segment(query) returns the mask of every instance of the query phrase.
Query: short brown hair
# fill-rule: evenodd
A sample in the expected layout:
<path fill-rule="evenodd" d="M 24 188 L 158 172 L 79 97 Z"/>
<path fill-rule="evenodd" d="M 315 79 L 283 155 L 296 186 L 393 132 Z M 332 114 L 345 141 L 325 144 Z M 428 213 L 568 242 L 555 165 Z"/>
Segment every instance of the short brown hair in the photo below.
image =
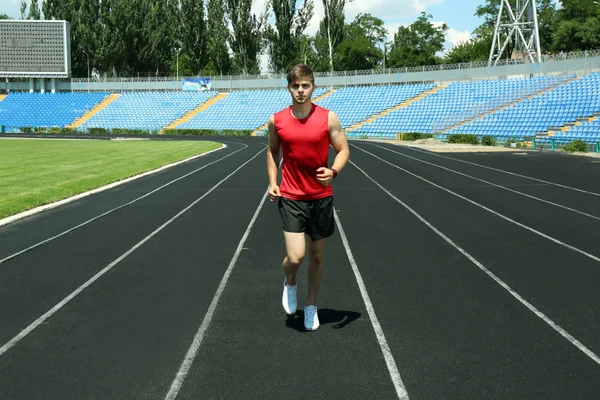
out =
<path fill-rule="evenodd" d="M 311 68 L 304 64 L 298 64 L 293 67 L 290 71 L 287 76 L 288 85 L 290 85 L 297 79 L 304 77 L 308 77 L 313 85 L 314 83 L 314 76 L 313 72 Z"/>

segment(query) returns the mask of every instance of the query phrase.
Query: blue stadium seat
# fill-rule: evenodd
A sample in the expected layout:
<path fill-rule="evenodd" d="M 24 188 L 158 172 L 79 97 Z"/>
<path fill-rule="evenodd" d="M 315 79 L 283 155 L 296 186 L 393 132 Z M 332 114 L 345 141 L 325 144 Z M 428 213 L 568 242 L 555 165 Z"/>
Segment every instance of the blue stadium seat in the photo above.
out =
<path fill-rule="evenodd" d="M 577 137 L 590 143 L 600 141 L 600 118 L 591 118 L 595 115 L 600 116 L 600 73 L 592 73 L 567 83 L 561 83 L 557 77 L 547 76 L 533 78 L 497 79 L 478 81 L 455 82 L 401 108 L 369 122 L 347 134 L 351 137 L 359 136 L 393 138 L 399 132 L 433 133 L 441 121 L 459 124 L 438 136 L 441 140 L 454 133 L 469 133 L 495 136 L 499 139 L 530 136 L 580 120 L 577 124 L 564 132 L 554 135 L 554 140 L 569 140 Z M 126 92 L 83 124 L 80 129 L 86 130 L 92 127 L 138 129 L 152 131 L 161 129 L 218 94 L 214 91 L 200 92 Z M 50 94 L 12 93 L 0 103 L 0 125 L 11 127 L 64 127 L 102 101 L 109 93 L 68 93 Z M 291 104 L 289 92 L 284 89 L 265 90 L 236 90 L 178 127 L 206 129 L 256 129 L 264 125 L 271 114 Z M 329 88 L 318 88 L 312 96 L 316 103 L 337 113 L 345 129 L 350 127 L 436 87 L 434 83 L 335 88 L 331 93 Z M 536 95 L 524 97 L 490 114 L 483 106 L 497 102 L 502 93 L 532 93 Z M 472 119 L 474 109 L 482 116 Z M 468 114 L 472 120 L 465 123 Z M 328 95 L 317 100 L 323 93 Z"/>
<path fill-rule="evenodd" d="M 581 78 L 560 86 L 552 90 L 519 103 L 493 114 L 483 117 L 452 130 L 447 133 L 470 133 L 479 135 L 484 134 L 486 128 L 493 128 L 493 131 L 485 134 L 503 135 L 510 137 L 524 137 L 546 132 L 552 127 L 559 128 L 570 122 L 574 122 L 580 117 L 590 117 L 596 112 L 600 112 L 600 73 L 592 73 Z M 571 135 L 574 133 L 579 134 L 579 127 L 565 132 L 571 137 L 582 137 Z"/>
<path fill-rule="evenodd" d="M 147 130 L 147 131 L 160 130 L 189 111 L 195 108 L 217 94 L 213 91 L 197 91 L 193 92 L 126 92 L 80 126 L 84 131 L 90 128 L 101 128 L 110 129 L 117 128 Z"/>
<path fill-rule="evenodd" d="M 524 78 L 514 79 L 501 79 L 480 81 L 452 82 L 446 87 L 406 107 L 395 111 L 382 118 L 362 127 L 361 131 L 371 135 L 376 133 L 417 132 L 429 134 L 434 132 L 435 123 L 448 118 L 456 118 L 456 123 L 462 122 L 472 111 L 473 107 L 493 101 L 506 93 L 513 93 L 517 94 L 528 93 L 550 86 L 556 79 L 551 77 L 541 77 L 529 79 Z M 388 127 L 384 126 L 388 120 L 394 122 Z"/>
<path fill-rule="evenodd" d="M 64 127 L 69 124 L 102 101 L 109 94 L 95 92 L 87 93 L 69 92 L 47 93 L 30 93 L 12 92 L 0 104 L 0 125 L 6 125 L 9 130 L 26 127 L 39 127 L 43 128 Z"/>
<path fill-rule="evenodd" d="M 206 110 L 198 114 L 185 123 L 178 126 L 178 129 L 213 129 L 217 130 L 240 129 L 249 130 L 258 128 L 266 123 L 271 114 L 289 105 L 290 103 L 290 95 L 289 91 L 281 89 L 274 89 L 272 90 L 244 90 L 234 91 L 230 93 L 223 99 L 217 102 Z M 317 88 L 313 94 L 313 99 L 328 91 L 328 89 L 322 88 Z"/>

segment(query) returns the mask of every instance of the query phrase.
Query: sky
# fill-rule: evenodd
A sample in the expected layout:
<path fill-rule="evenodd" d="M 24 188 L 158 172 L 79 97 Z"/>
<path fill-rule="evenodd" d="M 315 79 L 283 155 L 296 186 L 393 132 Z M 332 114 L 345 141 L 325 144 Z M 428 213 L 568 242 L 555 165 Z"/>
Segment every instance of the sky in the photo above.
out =
<path fill-rule="evenodd" d="M 474 16 L 476 7 L 484 1 L 480 0 L 354 0 L 346 5 L 346 20 L 351 22 L 358 13 L 369 13 L 378 18 L 382 19 L 388 32 L 388 39 L 391 41 L 399 26 L 408 25 L 415 21 L 422 11 L 432 15 L 432 23 L 446 23 L 449 27 L 446 36 L 445 50 L 448 50 L 455 44 L 470 37 L 474 29 L 481 24 L 482 20 Z M 0 0 L 0 14 L 5 14 L 17 19 L 20 15 L 20 0 Z M 313 34 L 317 31 L 319 22 L 324 16 L 322 0 L 314 0 L 315 6 L 315 14 L 307 29 L 307 34 Z M 258 14 L 263 11 L 266 0 L 254 0 L 253 10 Z M 264 66 L 266 60 L 262 60 Z"/>

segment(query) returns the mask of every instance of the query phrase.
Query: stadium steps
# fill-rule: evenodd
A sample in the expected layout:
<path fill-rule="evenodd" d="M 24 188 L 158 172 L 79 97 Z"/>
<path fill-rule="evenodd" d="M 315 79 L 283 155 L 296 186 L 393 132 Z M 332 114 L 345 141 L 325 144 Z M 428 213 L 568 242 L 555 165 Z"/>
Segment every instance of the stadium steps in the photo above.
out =
<path fill-rule="evenodd" d="M 324 93 L 320 96 L 319 96 L 312 101 L 315 102 L 315 103 L 331 95 L 337 91 L 334 89 L 330 89 L 328 92 Z"/>
<path fill-rule="evenodd" d="M 92 117 L 110 104 L 115 100 L 121 96 L 121 94 L 111 94 L 106 97 L 98 104 L 92 109 L 87 111 L 81 116 L 75 119 L 71 124 L 66 127 L 68 128 L 76 128 L 80 126 Z"/>
<path fill-rule="evenodd" d="M 1 102 L 9 95 L 0 95 L 0 102 Z"/>
<path fill-rule="evenodd" d="M 326 92 L 312 100 L 313 103 L 317 103 L 319 101 L 331 95 L 337 91 L 334 89 L 330 89 L 330 90 Z"/>
<path fill-rule="evenodd" d="M 361 128 L 363 126 L 385 116 L 394 111 L 396 111 L 402 108 L 407 107 L 416 102 L 421 100 L 427 96 L 431 95 L 442 89 L 446 87 L 446 85 L 442 85 L 434 88 L 430 90 L 423 92 L 417 96 L 403 102 L 393 107 L 389 107 L 377 114 L 373 114 L 365 120 L 358 123 L 352 125 L 344 129 L 345 133 L 351 132 Z"/>
<path fill-rule="evenodd" d="M 576 122 L 567 122 L 564 126 L 556 128 L 549 130 L 547 134 L 544 132 L 538 133 L 538 135 L 546 136 L 550 136 L 559 135 L 563 133 L 568 131 L 574 127 L 581 125 L 581 123 L 586 122 L 592 122 L 600 117 L 600 113 L 595 113 L 590 117 L 583 117 L 577 118 Z"/>
<path fill-rule="evenodd" d="M 207 101 L 201 104 L 193 110 L 189 111 L 181 117 L 177 119 L 161 130 L 161 134 L 165 130 L 176 129 L 176 127 L 187 122 L 198 114 L 204 111 L 210 107 L 217 102 L 225 98 L 229 93 L 219 93 L 218 95 L 211 98 Z"/>
<path fill-rule="evenodd" d="M 333 89 L 332 89 L 327 92 L 319 96 L 312 100 L 313 103 L 316 103 L 321 100 L 329 96 L 335 92 L 337 90 Z M 261 133 L 265 131 L 268 127 L 268 123 L 265 123 L 265 124 L 256 129 L 254 132 L 252 132 L 251 136 L 256 136 Z"/>
<path fill-rule="evenodd" d="M 442 133 L 453 130 L 466 124 L 470 122 L 473 122 L 478 119 L 482 119 L 501 111 L 514 106 L 519 103 L 523 102 L 538 96 L 553 90 L 563 85 L 566 85 L 580 78 L 576 77 L 572 77 L 559 84 L 553 84 L 546 88 L 539 91 L 523 97 L 517 100 L 492 110 L 488 112 L 471 119 L 463 121 L 442 131 Z"/>

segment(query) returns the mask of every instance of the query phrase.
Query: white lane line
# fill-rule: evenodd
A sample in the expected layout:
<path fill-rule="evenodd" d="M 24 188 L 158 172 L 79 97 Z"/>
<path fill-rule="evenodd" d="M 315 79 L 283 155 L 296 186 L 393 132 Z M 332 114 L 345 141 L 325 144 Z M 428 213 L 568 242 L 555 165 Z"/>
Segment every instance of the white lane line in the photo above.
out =
<path fill-rule="evenodd" d="M 543 233 L 503 215 L 470 199 L 439 185 L 396 165 L 391 163 L 386 160 L 381 158 L 374 154 L 358 147 L 355 147 L 358 149 L 389 165 L 394 167 L 428 183 L 451 194 L 487 211 L 505 220 L 532 232 L 553 242 L 583 255 L 595 261 L 600 262 L 600 258 L 592 254 L 586 252 L 582 250 Z"/>
<path fill-rule="evenodd" d="M 478 178 L 443 166 L 420 159 L 395 151 L 379 145 L 374 145 L 374 146 L 382 149 L 402 156 L 411 159 L 433 166 L 443 169 L 447 171 L 479 181 L 495 187 L 496 187 L 542 202 L 553 206 L 567 210 L 584 216 L 595 219 L 600 221 L 600 217 L 593 215 L 559 204 L 531 195 L 512 189 L 508 187 L 496 184 L 483 179 Z"/>
<path fill-rule="evenodd" d="M 230 276 L 253 226 L 268 195 L 268 187 L 264 195 L 257 208 L 244 234 L 241 239 L 224 275 L 199 328 L 185 356 L 165 398 L 167 400 L 172 400 L 176 398 L 182 386 L 199 350 L 206 332 L 212 319 Z"/>
<path fill-rule="evenodd" d="M 206 197 L 220 185 L 264 151 L 263 149 L 224 178 L 203 195 L 197 199 L 187 207 L 166 222 L 122 255 L 92 277 L 60 302 L 32 323 L 7 343 L 0 348 L 0 357 L 36 328 L 68 303 L 80 293 L 91 285 L 121 261 L 153 237 L 176 219 Z"/>
<path fill-rule="evenodd" d="M 525 306 L 537 316 L 545 322 L 553 329 L 565 338 L 595 362 L 600 365 L 600 358 L 570 334 L 527 301 L 493 273 L 486 268 L 472 256 L 426 220 L 409 206 L 400 200 L 371 177 L 364 171 L 350 160 L 350 163 L 354 166 L 388 195 L 405 208 L 432 230 L 460 252 L 474 264 L 506 290 L 516 299 Z"/>
<path fill-rule="evenodd" d="M 56 235 L 42 241 L 18 252 L 8 256 L 0 260 L 0 264 L 15 258 L 25 253 L 43 245 L 51 241 L 67 234 L 92 222 L 141 200 L 170 185 L 195 173 L 205 168 L 233 155 L 238 152 L 243 150 L 248 147 L 246 146 L 229 154 L 192 171 L 191 172 L 173 180 L 155 189 L 150 192 L 131 201 L 108 211 L 84 222 L 76 226 Z"/>
<path fill-rule="evenodd" d="M 451 157 L 445 156 L 435 153 L 431 152 L 427 152 L 407 146 L 406 148 L 422 153 L 451 160 L 468 164 L 484 168 L 527 179 L 551 185 L 587 194 L 600 197 L 600 193 L 593 192 L 580 189 L 561 184 L 540 179 L 516 173 L 483 165 Z"/>
<path fill-rule="evenodd" d="M 344 246 L 355 276 L 360 289 L 361 294 L 367 310 L 384 358 L 399 400 L 409 400 L 408 394 L 400 375 L 392 352 L 388 344 L 383 331 L 376 314 L 365 284 L 354 258 L 340 220 L 336 212 L 334 212 L 334 217 Z"/>

